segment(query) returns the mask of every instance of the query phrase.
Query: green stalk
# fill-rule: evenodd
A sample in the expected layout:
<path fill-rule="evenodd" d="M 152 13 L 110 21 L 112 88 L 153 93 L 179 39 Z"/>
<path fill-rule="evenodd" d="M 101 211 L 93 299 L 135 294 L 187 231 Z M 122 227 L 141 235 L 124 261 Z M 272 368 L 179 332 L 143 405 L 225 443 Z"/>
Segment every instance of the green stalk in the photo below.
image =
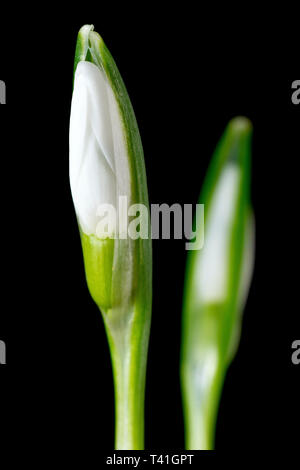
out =
<path fill-rule="evenodd" d="M 217 366 L 214 371 L 211 378 L 207 378 L 206 383 L 200 390 L 195 378 L 197 374 L 202 373 L 202 368 L 190 370 L 186 368 L 182 370 L 182 382 L 185 384 L 182 386 L 183 398 L 183 404 L 185 420 L 185 435 L 186 449 L 193 450 L 197 449 L 202 450 L 214 450 L 215 429 L 217 417 L 217 411 L 223 385 L 224 381 L 224 375 L 222 366 Z"/>
<path fill-rule="evenodd" d="M 116 100 L 121 129 L 112 129 L 115 153 L 122 161 L 121 169 L 118 169 L 118 159 L 115 163 L 117 196 L 127 196 L 129 205 L 142 204 L 148 208 L 148 238 L 100 238 L 95 234 L 86 234 L 79 224 L 87 284 L 92 297 L 102 313 L 109 344 L 112 362 L 115 393 L 115 449 L 140 450 L 144 448 L 144 401 L 147 355 L 151 317 L 152 289 L 152 252 L 150 230 L 148 195 L 143 151 L 139 132 L 133 109 L 121 76 L 111 55 L 99 34 L 94 31 L 93 26 L 85 25 L 79 32 L 76 48 L 74 74 L 80 61 L 91 62 L 101 71 Z M 114 122 L 118 118 L 114 110 Z M 106 122 L 110 122 L 109 115 Z M 112 99 L 109 94 L 110 104 Z"/>
<path fill-rule="evenodd" d="M 250 122 L 244 118 L 235 118 L 229 124 L 217 147 L 209 168 L 199 200 L 205 207 L 205 238 L 203 250 L 197 251 L 190 251 L 188 255 L 183 305 L 182 345 L 181 352 L 181 381 L 185 427 L 186 449 L 210 450 L 214 448 L 215 431 L 219 404 L 227 369 L 236 352 L 241 331 L 241 317 L 248 292 L 251 278 L 254 253 L 254 224 L 250 201 L 250 151 L 252 128 Z"/>
<path fill-rule="evenodd" d="M 124 338 L 124 331 L 119 332 L 105 321 L 106 330 L 110 347 L 113 369 L 115 392 L 115 449 L 144 449 L 144 404 L 145 382 L 145 376 L 147 356 L 147 338 L 135 337 L 134 330 L 138 331 L 140 327 L 132 328 Z"/>

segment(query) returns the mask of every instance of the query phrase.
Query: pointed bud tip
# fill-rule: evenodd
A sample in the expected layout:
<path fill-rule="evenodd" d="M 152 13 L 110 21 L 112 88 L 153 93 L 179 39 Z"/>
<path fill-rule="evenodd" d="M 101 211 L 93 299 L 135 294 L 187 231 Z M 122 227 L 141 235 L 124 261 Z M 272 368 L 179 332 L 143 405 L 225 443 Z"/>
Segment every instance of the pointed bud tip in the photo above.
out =
<path fill-rule="evenodd" d="M 86 24 L 88 25 L 84 25 L 80 28 L 79 33 L 80 34 L 85 36 L 90 33 L 89 32 L 94 30 L 94 25 L 90 25 Z"/>
<path fill-rule="evenodd" d="M 235 133 L 242 134 L 247 134 L 252 132 L 253 127 L 251 121 L 247 118 L 243 116 L 237 116 L 230 121 L 227 127 Z"/>
<path fill-rule="evenodd" d="M 94 25 L 88 25 L 88 24 L 81 27 L 78 34 L 84 41 L 88 41 L 88 45 L 90 48 L 92 40 L 100 41 L 98 42 L 103 43 L 103 40 L 99 33 L 97 33 L 94 29 Z"/>

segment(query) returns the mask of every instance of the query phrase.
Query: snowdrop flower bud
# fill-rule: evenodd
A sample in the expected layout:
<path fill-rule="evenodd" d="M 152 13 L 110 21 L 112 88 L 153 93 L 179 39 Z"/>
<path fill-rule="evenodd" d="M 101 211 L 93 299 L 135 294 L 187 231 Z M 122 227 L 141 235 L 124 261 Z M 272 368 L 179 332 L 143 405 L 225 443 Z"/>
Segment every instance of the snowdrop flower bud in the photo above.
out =
<path fill-rule="evenodd" d="M 228 125 L 217 147 L 208 170 L 199 202 L 205 205 L 205 237 L 204 246 L 201 251 L 190 252 L 188 261 L 183 310 L 183 324 L 181 362 L 181 374 L 186 432 L 186 449 L 212 449 L 214 445 L 214 432 L 219 400 L 226 371 L 237 349 L 240 336 L 242 315 L 251 282 L 254 257 L 254 220 L 250 199 L 250 169 L 252 124 L 245 118 L 240 117 L 232 120 Z"/>
<path fill-rule="evenodd" d="M 74 87 L 71 107 L 70 128 L 70 185 L 81 236 L 87 281 L 91 294 L 103 313 L 117 309 L 128 310 L 129 305 L 133 300 L 133 291 L 138 277 L 141 283 L 148 268 L 138 259 L 147 253 L 146 258 L 150 266 L 151 244 L 150 240 L 131 240 L 120 223 L 119 210 L 119 200 L 125 197 L 128 206 L 137 203 L 143 204 L 148 207 L 147 187 L 141 142 L 133 110 L 121 77 L 115 64 L 101 37 L 93 30 L 93 26 L 85 25 L 79 32 L 75 57 L 74 80 Z"/>
<path fill-rule="evenodd" d="M 152 285 L 152 258 L 150 237 L 129 237 L 124 217 L 124 203 L 130 209 L 139 205 L 146 209 L 148 234 L 150 230 L 147 186 L 142 145 L 134 113 L 124 84 L 114 61 L 100 36 L 93 30 L 93 26 L 85 25 L 79 32 L 76 48 L 74 70 L 74 88 L 71 108 L 70 129 L 70 185 L 81 238 L 87 283 L 92 297 L 100 309 L 103 316 L 111 353 L 114 377 L 116 401 L 116 435 L 115 445 L 117 449 L 143 449 L 144 435 L 144 397 L 147 353 L 151 315 Z M 126 210 L 125 219 L 134 214 Z M 108 213 L 103 224 L 104 212 Z"/>

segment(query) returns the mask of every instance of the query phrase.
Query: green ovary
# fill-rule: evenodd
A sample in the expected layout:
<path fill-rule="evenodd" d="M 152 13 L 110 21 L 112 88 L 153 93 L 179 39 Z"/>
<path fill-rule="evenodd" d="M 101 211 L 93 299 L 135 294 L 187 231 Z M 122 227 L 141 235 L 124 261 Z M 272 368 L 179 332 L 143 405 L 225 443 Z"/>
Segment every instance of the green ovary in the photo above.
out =
<path fill-rule="evenodd" d="M 107 312 L 112 306 L 112 280 L 113 266 L 114 244 L 114 240 L 109 238 L 105 239 L 100 239 L 93 235 L 87 235 L 81 231 L 81 240 L 84 258 L 85 270 L 88 287 L 92 297 L 103 313 Z"/>

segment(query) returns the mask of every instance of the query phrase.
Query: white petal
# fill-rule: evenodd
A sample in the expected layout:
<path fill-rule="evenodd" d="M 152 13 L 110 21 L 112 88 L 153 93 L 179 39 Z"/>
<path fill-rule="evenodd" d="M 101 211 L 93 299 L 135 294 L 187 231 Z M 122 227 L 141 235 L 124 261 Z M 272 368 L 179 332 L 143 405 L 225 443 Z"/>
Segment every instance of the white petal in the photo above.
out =
<path fill-rule="evenodd" d="M 229 259 L 228 261 L 230 237 L 231 232 L 230 228 L 232 225 L 235 214 L 240 179 L 241 175 L 240 170 L 237 165 L 229 164 L 223 172 L 219 181 L 212 201 L 210 210 L 211 216 L 206 220 L 205 233 L 205 240 L 202 255 L 199 259 L 198 271 L 199 287 L 199 296 L 203 302 L 218 302 L 222 301 L 226 298 L 227 288 Z"/>
<path fill-rule="evenodd" d="M 94 65 L 88 62 L 79 62 L 75 75 L 74 88 L 71 111 L 70 128 L 70 181 L 72 194 L 76 212 L 82 229 L 87 234 L 96 233 L 96 227 L 99 220 L 97 216 L 97 210 L 100 204 L 111 204 L 116 207 L 116 191 L 115 158 L 110 106 L 111 94 L 110 87 L 103 72 Z"/>

